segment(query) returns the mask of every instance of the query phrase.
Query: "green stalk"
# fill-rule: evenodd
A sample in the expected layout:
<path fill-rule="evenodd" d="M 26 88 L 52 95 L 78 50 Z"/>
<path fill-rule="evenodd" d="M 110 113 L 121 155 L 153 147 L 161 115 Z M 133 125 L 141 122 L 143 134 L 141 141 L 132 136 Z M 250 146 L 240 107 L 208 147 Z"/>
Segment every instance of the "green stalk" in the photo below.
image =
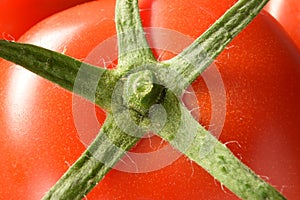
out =
<path fill-rule="evenodd" d="M 278 200 L 286 198 L 274 188 L 263 180 L 237 158 L 233 154 L 225 145 L 221 143 L 213 136 L 192 117 L 190 113 L 182 104 L 178 102 L 177 107 L 174 107 L 174 103 L 178 98 L 170 91 L 168 91 L 162 104 L 168 114 L 167 113 L 168 119 L 165 128 L 157 134 L 171 143 L 176 148 L 186 155 L 190 159 L 198 164 L 212 175 L 216 179 L 239 197 L 242 199 L 247 199 L 251 200 L 256 199 L 275 199 Z M 157 113 L 158 117 L 161 114 Z M 179 120 L 178 116 L 181 116 Z"/>
<path fill-rule="evenodd" d="M 233 39 L 236 35 L 242 31 L 254 18 L 266 4 L 270 0 L 240 0 L 233 6 L 220 18 L 206 31 L 199 37 L 188 47 L 179 54 L 173 58 L 163 63 L 170 65 L 171 69 L 176 71 L 181 77 L 185 77 L 188 81 L 183 83 L 182 88 L 186 88 L 190 84 L 203 72 L 224 49 Z M 173 77 L 172 80 L 178 80 L 178 77 Z"/>
<path fill-rule="evenodd" d="M 126 134 L 117 126 L 112 115 L 109 115 L 101 129 L 100 133 L 90 146 L 81 156 L 69 169 L 60 179 L 47 193 L 43 198 L 44 200 L 49 199 L 54 199 L 79 200 L 83 198 L 92 188 L 96 186 L 99 181 L 104 177 L 111 168 L 139 139 L 140 138 L 133 137 Z"/>
<path fill-rule="evenodd" d="M 146 39 L 144 33 L 140 18 L 138 4 L 138 0 L 129 0 L 125 1 L 121 0 L 117 0 L 116 7 L 115 17 L 116 23 L 116 27 L 118 39 L 118 67 L 123 70 L 127 70 L 133 67 L 133 66 L 137 66 L 142 64 L 149 63 L 149 61 L 156 61 L 153 55 Z"/>
<path fill-rule="evenodd" d="M 112 91 L 118 78 L 113 71 L 106 70 L 106 69 L 93 66 L 70 57 L 44 48 L 29 44 L 23 44 L 4 40 L 0 40 L 0 57 L 13 62 L 46 79 L 54 83 L 71 92 L 74 92 L 87 99 L 95 103 L 105 109 L 109 110 L 110 108 L 111 97 Z M 96 91 L 92 86 L 97 85 L 97 88 L 101 88 Z M 80 72 L 80 76 L 76 75 Z"/>

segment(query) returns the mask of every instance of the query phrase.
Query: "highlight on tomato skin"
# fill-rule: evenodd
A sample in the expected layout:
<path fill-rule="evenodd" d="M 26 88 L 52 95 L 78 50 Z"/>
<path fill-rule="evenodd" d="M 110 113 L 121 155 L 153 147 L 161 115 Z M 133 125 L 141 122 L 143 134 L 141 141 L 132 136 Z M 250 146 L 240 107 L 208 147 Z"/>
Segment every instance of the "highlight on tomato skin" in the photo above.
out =
<path fill-rule="evenodd" d="M 226 121 L 219 139 L 225 144 L 247 165 L 264 178 L 290 199 L 297 199 L 300 192 L 298 185 L 300 185 L 300 150 L 299 125 L 300 113 L 300 69 L 299 52 L 269 15 L 263 13 L 254 20 L 228 47 L 215 61 L 223 80 L 226 91 L 226 108 Z M 43 195 L 61 176 L 86 148 L 79 136 L 74 121 L 72 99 L 72 95 L 64 90 L 11 63 L 0 60 L 0 152 L 0 169 L 4 172 L 0 184 L 0 196 L 15 200 L 20 199 L 31 200 L 40 199 Z M 176 199 L 207 199 L 211 200 L 226 199 L 239 199 L 198 166 L 183 156 L 170 165 L 158 171 L 136 174 L 113 170 L 87 195 L 87 199 Z M 64 53 L 82 60 L 98 45 L 115 34 L 114 13 L 115 0 L 105 0 L 81 5 L 57 14 L 36 25 L 21 37 L 19 41 L 33 43 Z M 190 37 L 195 38 L 205 31 L 210 24 L 236 1 L 230 0 L 199 0 L 185 1 L 163 0 L 140 0 L 142 23 L 147 27 L 161 27 L 177 31 Z M 217 124 L 210 124 L 211 114 L 210 92 L 200 76 L 192 85 L 198 101 L 200 116 L 200 123 L 207 127 L 213 127 Z M 155 136 L 150 139 L 144 139 L 132 150 L 136 152 L 152 151 L 160 146 L 161 140 Z M 106 117 L 103 110 L 97 107 L 97 114 L 100 126 Z M 169 55 L 161 50 L 154 50 L 159 59 L 166 59 Z M 88 134 L 92 137 L 96 134 L 99 127 L 88 128 Z M 159 38 L 149 36 L 150 42 L 159 42 Z M 82 112 L 82 119 L 88 121 L 89 114 Z M 82 100 L 82 109 L 91 104 Z M 150 161 L 145 161 L 145 164 L 154 164 Z"/>
<path fill-rule="evenodd" d="M 43 19 L 52 15 L 58 12 L 85 2 L 92 1 L 90 0 L 67 0 L 63 1 L 57 0 L 28 0 L 24 1 L 14 0 L 2 0 L 0 3 L 0 38 L 10 40 L 16 40 L 23 34 L 31 27 Z"/>
<path fill-rule="evenodd" d="M 300 31 L 299 27 L 300 21 L 300 2 L 297 0 L 270 0 L 270 2 L 266 5 L 265 10 L 267 10 L 273 17 L 277 19 L 279 23 L 280 23 L 290 36 L 298 47 L 300 50 Z"/>

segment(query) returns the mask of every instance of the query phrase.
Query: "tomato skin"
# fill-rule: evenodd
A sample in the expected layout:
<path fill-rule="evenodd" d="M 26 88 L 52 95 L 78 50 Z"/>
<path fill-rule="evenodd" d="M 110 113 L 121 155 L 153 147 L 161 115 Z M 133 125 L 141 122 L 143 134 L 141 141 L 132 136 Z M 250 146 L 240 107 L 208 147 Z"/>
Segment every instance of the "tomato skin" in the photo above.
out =
<path fill-rule="evenodd" d="M 299 84 L 300 70 L 299 52 L 295 48 L 292 43 L 267 13 L 263 13 L 244 31 L 238 36 L 216 60 L 216 64 L 222 76 L 227 94 L 227 105 L 226 120 L 220 139 L 223 143 L 237 141 L 241 147 L 234 143 L 227 145 L 230 149 L 258 174 L 264 176 L 290 199 L 298 199 L 300 179 L 299 171 L 300 139 L 298 133 L 300 129 L 299 121 L 300 117 L 300 88 Z M 0 183 L 0 196 L 12 199 L 39 199 L 75 160 L 85 148 L 81 142 L 74 125 L 72 113 L 72 98 L 71 94 L 19 67 L 2 60 L 0 66 L 0 93 L 1 99 L 0 110 L 1 130 L 0 151 L 5 153 L 0 154 L 0 168 L 6 172 Z M 157 171 L 141 174 L 126 173 L 112 170 L 87 197 L 93 199 L 238 199 L 228 191 L 224 189 L 207 173 L 183 156 L 171 165 Z M 115 33 L 114 20 L 114 1 L 100 1 L 80 6 L 55 15 L 34 27 L 22 37 L 19 41 L 34 43 L 81 59 L 85 58 L 94 47 Z M 209 1 L 196 0 L 192 1 L 156 0 L 155 2 L 147 1 L 140 1 L 144 26 L 168 28 L 196 38 L 218 17 L 235 2 L 231 0 Z M 210 111 L 209 93 L 205 88 L 204 81 L 200 78 L 194 82 L 193 87 L 197 96 L 201 110 L 201 123 L 209 127 Z M 142 151 L 150 140 L 145 139 L 135 147 L 135 151 Z M 98 109 L 99 121 L 103 121 L 105 114 Z M 164 54 L 162 58 L 166 59 L 168 55 Z M 153 142 L 160 143 L 154 137 Z M 23 86 L 23 92 L 18 92 Z M 156 55 L 161 55 L 159 50 Z"/>
<path fill-rule="evenodd" d="M 300 20 L 300 2 L 297 0 L 271 0 L 267 5 L 265 9 L 273 16 L 277 19 L 280 24 L 282 25 L 289 35 L 295 42 L 299 49 L 300 49 L 300 32 L 299 28 Z"/>
<path fill-rule="evenodd" d="M 14 39 L 16 40 L 30 28 L 38 22 L 47 17 L 55 13 L 66 9 L 71 7 L 92 0 L 67 0 L 63 1 L 57 0 L 31 0 L 27 1 L 9 0 L 2 0 L 0 3 L 0 38 L 10 40 Z"/>

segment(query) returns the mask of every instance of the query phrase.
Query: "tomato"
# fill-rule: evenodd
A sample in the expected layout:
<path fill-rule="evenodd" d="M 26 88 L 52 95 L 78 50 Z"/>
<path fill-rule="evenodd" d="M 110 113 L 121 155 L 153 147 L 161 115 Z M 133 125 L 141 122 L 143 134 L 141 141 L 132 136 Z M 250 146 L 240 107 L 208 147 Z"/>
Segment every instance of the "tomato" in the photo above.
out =
<path fill-rule="evenodd" d="M 0 10 L 1 8 L 0 17 L 0 38 L 11 40 L 13 39 L 17 39 L 24 33 L 32 26 L 41 20 L 57 12 L 88 1 L 90 0 L 72 0 L 62 1 L 56 0 L 52 1 L 46 0 L 31 0 L 27 1 L 9 0 L 2 0 L 0 3 Z"/>
<path fill-rule="evenodd" d="M 226 94 L 226 104 L 225 123 L 219 139 L 224 143 L 247 165 L 269 182 L 290 199 L 297 199 L 300 189 L 300 138 L 299 134 L 300 126 L 300 82 L 300 55 L 291 41 L 268 14 L 263 12 L 239 35 L 214 62 L 222 77 Z M 12 199 L 40 199 L 43 195 L 59 178 L 85 149 L 84 145 L 74 122 L 72 94 L 9 62 L 2 61 L 0 65 L 0 93 L 1 97 L 0 118 L 1 122 L 0 141 L 0 169 L 4 172 L 0 184 L 0 197 Z M 237 197 L 221 185 L 200 167 L 182 156 L 170 165 L 159 170 L 146 173 L 128 173 L 113 169 L 86 197 L 89 199 L 237 199 Z M 115 35 L 114 12 L 114 0 L 87 3 L 59 13 L 38 24 L 21 37 L 20 41 L 37 44 L 83 60 L 98 45 Z M 173 30 L 194 38 L 202 33 L 235 2 L 231 0 L 194 0 L 190 1 L 158 0 L 154 1 L 142 0 L 140 3 L 142 22 L 145 27 L 159 27 Z M 212 104 L 210 96 L 215 90 L 209 90 L 203 78 L 199 77 L 192 85 L 200 110 L 200 122 L 207 127 L 217 128 L 218 124 L 211 124 L 212 114 L 219 118 L 222 113 L 212 113 Z M 160 148 L 161 141 L 156 137 L 143 139 L 132 151 L 145 152 Z M 172 56 L 170 52 L 154 49 L 156 56 L 163 60 Z M 114 58 L 102 58 L 99 54 L 99 58 L 86 60 L 93 64 L 100 65 Z M 152 34 L 148 33 L 150 44 L 164 42 L 165 37 L 155 39 Z M 106 114 L 98 107 L 97 112 L 99 123 L 103 123 Z M 99 128 L 97 124 L 92 129 L 86 128 L 87 135 L 96 134 Z M 83 125 L 89 122 L 88 113 L 81 111 Z M 152 160 L 143 160 L 144 165 L 153 165 Z M 82 109 L 91 104 L 82 100 Z M 174 152 L 170 151 L 163 159 L 168 159 Z M 215 85 L 216 90 L 220 85 Z M 116 46 L 110 46 L 113 50 Z"/>
<path fill-rule="evenodd" d="M 272 14 L 284 28 L 291 37 L 295 42 L 299 49 L 300 49 L 300 32 L 299 28 L 300 20 L 300 2 L 296 0 L 283 0 L 285 1 L 279 0 L 272 0 L 266 5 L 266 10 Z"/>

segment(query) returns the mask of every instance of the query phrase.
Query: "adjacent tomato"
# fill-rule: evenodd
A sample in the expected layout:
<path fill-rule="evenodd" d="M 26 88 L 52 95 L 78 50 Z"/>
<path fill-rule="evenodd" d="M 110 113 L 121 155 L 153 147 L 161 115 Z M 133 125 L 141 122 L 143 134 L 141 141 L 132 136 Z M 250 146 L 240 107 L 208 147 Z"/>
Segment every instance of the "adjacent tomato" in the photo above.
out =
<path fill-rule="evenodd" d="M 11 40 L 13 39 L 17 39 L 31 27 L 41 20 L 57 12 L 71 7 L 91 0 L 67 0 L 63 1 L 57 0 L 31 0 L 27 1 L 9 0 L 2 0 L 0 3 L 0 38 Z"/>
<path fill-rule="evenodd" d="M 240 34 L 216 60 L 215 64 L 221 74 L 226 92 L 226 102 L 219 102 L 226 104 L 226 117 L 220 140 L 224 143 L 247 165 L 269 182 L 290 199 L 297 199 L 300 192 L 300 135 L 300 83 L 300 54 L 278 25 L 267 13 L 263 12 Z M 6 199 L 40 199 L 46 191 L 50 188 L 85 149 L 73 121 L 72 102 L 72 94 L 9 62 L 2 61 L 0 67 L 0 118 L 1 122 L 0 139 L 0 168 L 3 172 L 0 184 L 0 196 Z M 172 164 L 160 170 L 147 173 L 129 173 L 113 170 L 87 195 L 88 199 L 144 199 L 237 199 L 237 197 L 223 187 L 203 169 L 183 156 Z M 59 13 L 38 24 L 23 36 L 19 41 L 33 43 L 70 55 L 82 60 L 98 45 L 115 34 L 114 13 L 114 0 L 87 3 Z M 140 4 L 144 27 L 161 27 L 177 31 L 194 38 L 198 36 L 235 2 L 231 0 L 194 0 L 190 1 L 158 0 L 154 1 L 142 0 Z M 210 124 L 211 110 L 210 94 L 215 91 L 209 90 L 201 77 L 192 84 L 199 103 L 201 117 L 200 121 L 204 126 L 217 128 L 218 124 Z M 158 148 L 160 141 L 154 136 L 151 140 L 145 139 L 135 147 L 134 151 L 141 152 Z M 155 49 L 155 54 L 165 60 L 170 54 Z M 99 109 L 98 116 L 101 124 L 106 114 Z M 88 61 L 94 64 L 103 64 L 100 54 L 98 59 Z M 150 43 L 159 42 L 160 38 L 153 38 L 150 33 L 149 38 Z M 82 112 L 82 121 L 88 124 L 87 114 Z M 96 134 L 98 127 L 93 130 L 86 130 L 87 134 Z M 152 160 L 144 160 L 144 164 L 153 165 Z M 171 45 L 181 41 L 170 41 Z M 83 101 L 84 106 L 90 104 Z M 172 155 L 165 155 L 166 159 Z M 214 113 L 218 118 L 219 113 Z"/>
<path fill-rule="evenodd" d="M 300 21 L 300 2 L 297 0 L 272 0 L 266 5 L 266 10 L 272 14 L 279 22 L 284 28 L 291 37 L 294 40 L 300 50 L 300 31 L 299 27 Z"/>

